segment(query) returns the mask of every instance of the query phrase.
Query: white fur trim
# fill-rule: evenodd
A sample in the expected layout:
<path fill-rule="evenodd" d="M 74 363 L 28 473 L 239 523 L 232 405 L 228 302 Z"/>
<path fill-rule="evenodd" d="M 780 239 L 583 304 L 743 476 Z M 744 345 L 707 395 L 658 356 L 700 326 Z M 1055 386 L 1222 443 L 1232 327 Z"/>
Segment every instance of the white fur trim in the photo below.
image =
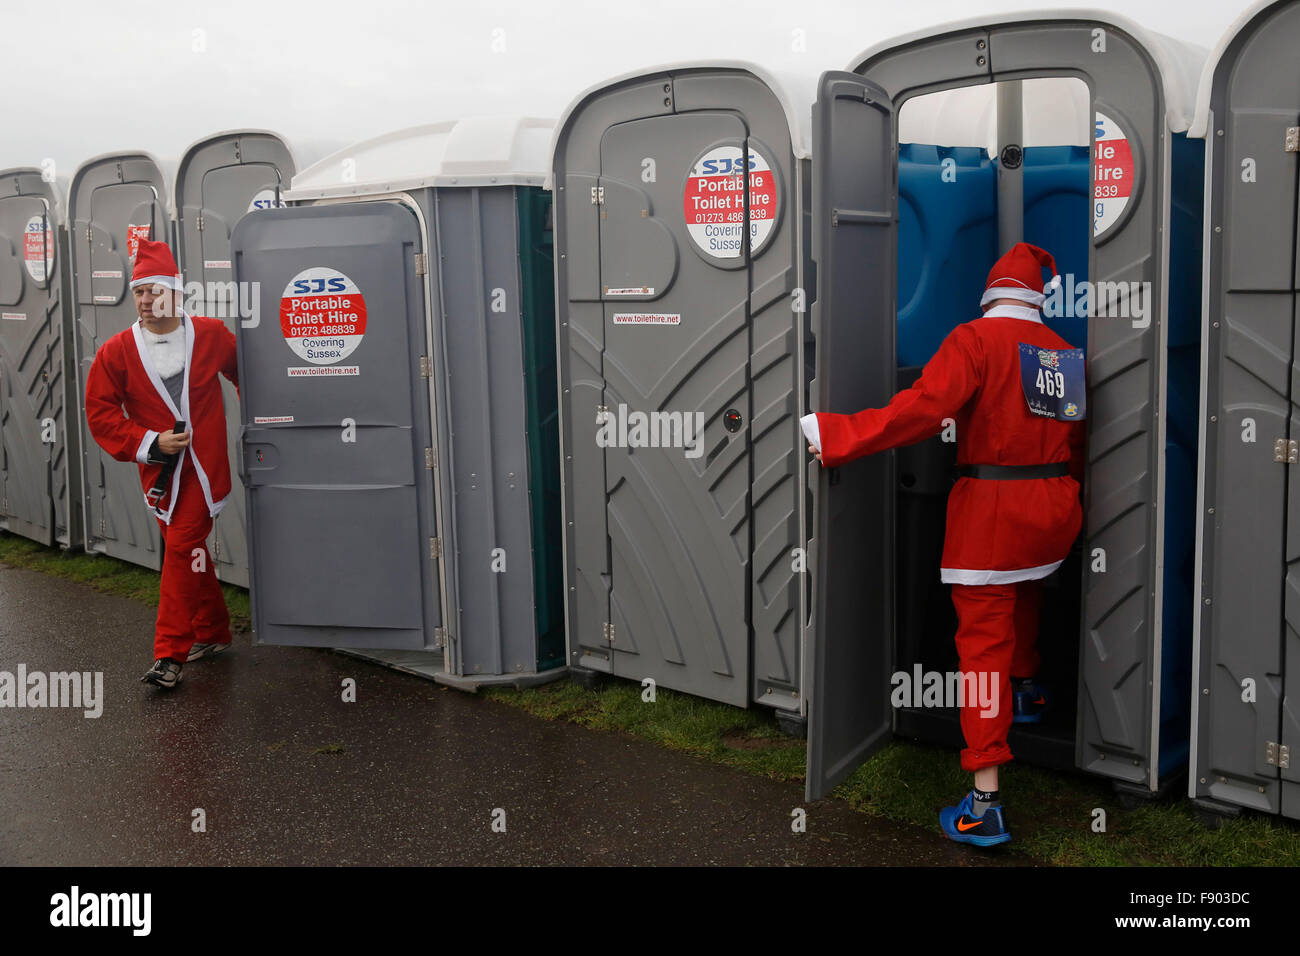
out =
<path fill-rule="evenodd" d="M 811 444 L 820 452 L 821 450 L 821 443 L 817 418 L 814 412 L 800 418 L 800 425 L 804 435 Z"/>
<path fill-rule="evenodd" d="M 1052 573 L 1063 563 L 1063 559 L 1046 565 L 1036 567 L 1012 570 L 980 570 L 941 568 L 941 583 L 969 585 L 982 585 L 1016 583 L 1021 581 L 1041 579 Z"/>
<path fill-rule="evenodd" d="M 1000 298 L 1010 298 L 1027 302 L 1035 306 L 1041 306 L 1045 300 L 1045 295 L 1041 292 L 1037 292 L 1024 288 L 996 286 L 986 289 L 980 301 L 980 306 Z"/>
<path fill-rule="evenodd" d="M 135 459 L 140 464 L 148 464 L 148 453 L 154 441 L 160 433 L 152 430 L 147 430 L 138 448 Z"/>
<path fill-rule="evenodd" d="M 183 291 L 183 284 L 181 275 L 153 275 L 131 280 L 129 288 L 133 289 L 142 285 L 161 285 L 174 291 Z"/>
<path fill-rule="evenodd" d="M 992 308 L 984 313 L 984 317 L 1008 317 L 1042 323 L 1042 318 L 1038 308 L 1030 306 L 1016 306 L 1004 304 Z"/>

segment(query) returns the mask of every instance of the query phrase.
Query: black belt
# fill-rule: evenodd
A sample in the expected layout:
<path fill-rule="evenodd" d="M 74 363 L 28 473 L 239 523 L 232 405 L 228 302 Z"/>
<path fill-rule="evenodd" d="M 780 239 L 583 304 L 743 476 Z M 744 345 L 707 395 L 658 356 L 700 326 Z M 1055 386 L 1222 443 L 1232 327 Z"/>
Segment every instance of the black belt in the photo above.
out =
<path fill-rule="evenodd" d="M 1069 476 L 1069 462 L 1058 462 L 1036 465 L 1005 465 L 971 464 L 958 466 L 960 476 L 991 480 L 1021 480 Z"/>

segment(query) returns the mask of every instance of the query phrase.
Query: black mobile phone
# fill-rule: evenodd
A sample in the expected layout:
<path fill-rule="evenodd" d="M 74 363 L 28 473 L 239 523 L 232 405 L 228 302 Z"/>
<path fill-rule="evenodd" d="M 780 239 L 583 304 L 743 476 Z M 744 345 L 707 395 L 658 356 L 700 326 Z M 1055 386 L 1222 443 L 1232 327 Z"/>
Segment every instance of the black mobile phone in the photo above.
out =
<path fill-rule="evenodd" d="M 173 434 L 183 434 L 186 429 L 186 422 L 179 420 L 174 423 Z"/>

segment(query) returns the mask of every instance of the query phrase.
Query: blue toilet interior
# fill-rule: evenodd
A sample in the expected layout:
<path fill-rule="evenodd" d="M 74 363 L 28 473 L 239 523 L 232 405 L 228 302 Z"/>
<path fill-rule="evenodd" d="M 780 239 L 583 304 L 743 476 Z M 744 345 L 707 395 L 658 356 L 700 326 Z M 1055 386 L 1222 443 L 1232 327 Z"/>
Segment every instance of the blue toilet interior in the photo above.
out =
<path fill-rule="evenodd" d="M 899 208 L 897 302 L 898 389 L 909 387 L 947 334 L 959 323 L 976 318 L 990 267 L 999 255 L 997 163 L 985 147 L 899 144 Z M 1169 324 L 1166 517 L 1160 775 L 1172 774 L 1187 760 L 1199 371 L 1201 170 L 1197 142 L 1178 135 L 1174 148 L 1174 167 Z M 937 437 L 897 451 L 896 671 L 956 671 L 955 618 L 948 587 L 939 580 L 947 494 L 953 482 L 956 446 Z M 1045 581 L 1038 644 L 1042 662 L 1038 677 L 1053 696 L 1042 723 L 1014 725 L 1009 743 L 1018 760 L 1064 769 L 1075 768 L 1083 569 L 1081 537 L 1063 566 Z M 1087 280 L 1091 237 L 1089 147 L 1041 145 L 1023 149 L 1023 239 L 1053 253 L 1061 275 Z M 955 709 L 901 708 L 896 715 L 898 733 L 958 748 L 963 745 Z M 1045 322 L 1075 347 L 1087 348 L 1087 318 L 1045 316 Z"/>

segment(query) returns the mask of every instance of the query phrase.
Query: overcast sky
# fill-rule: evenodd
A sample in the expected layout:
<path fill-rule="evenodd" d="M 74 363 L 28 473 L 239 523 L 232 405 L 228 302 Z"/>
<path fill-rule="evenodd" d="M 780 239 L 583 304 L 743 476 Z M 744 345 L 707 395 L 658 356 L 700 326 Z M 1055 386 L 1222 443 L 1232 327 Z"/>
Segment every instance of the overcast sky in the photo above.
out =
<path fill-rule="evenodd" d="M 577 92 L 598 81 L 640 66 L 690 58 L 742 58 L 780 67 L 842 69 L 860 50 L 899 33 L 990 12 L 1042 9 L 1041 4 L 1011 0 L 916 0 L 884 3 L 865 0 L 476 0 L 412 2 L 389 0 L 239 0 L 227 3 L 156 0 L 128 3 L 5 0 L 0 55 L 11 81 L 0 103 L 0 168 L 55 160 L 59 175 L 70 176 L 79 162 L 99 153 L 131 147 L 173 158 L 201 135 L 234 127 L 270 127 L 294 142 L 329 140 L 341 146 L 388 130 L 471 113 L 520 113 L 555 117 Z M 1251 0 L 1125 0 L 1095 4 L 1095 8 L 1120 12 L 1153 30 L 1210 48 Z"/>

